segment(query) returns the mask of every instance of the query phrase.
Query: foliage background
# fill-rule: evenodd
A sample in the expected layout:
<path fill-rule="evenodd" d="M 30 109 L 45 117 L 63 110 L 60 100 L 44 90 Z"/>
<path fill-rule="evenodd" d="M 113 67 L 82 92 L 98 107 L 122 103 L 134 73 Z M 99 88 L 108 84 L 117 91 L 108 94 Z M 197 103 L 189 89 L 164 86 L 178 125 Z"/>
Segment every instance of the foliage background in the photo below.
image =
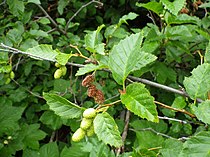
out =
<path fill-rule="evenodd" d="M 209 1 L 188 1 L 180 0 L 170 1 L 166 0 L 156 1 L 116 0 L 106 1 L 68 0 L 48 1 L 30 0 L 26 1 L 18 0 L 5 0 L 0 2 L 0 43 L 2 43 L 0 53 L 0 156 L 8 157 L 13 156 L 68 157 L 83 157 L 138 156 L 210 156 L 210 133 L 209 129 L 210 105 L 209 97 L 210 85 L 210 43 L 209 28 L 210 24 L 209 7 Z M 87 89 L 80 85 L 86 73 L 91 72 L 97 70 L 95 77 L 97 87 L 103 91 L 107 105 L 120 99 L 122 102 L 108 108 L 107 112 L 114 118 L 125 145 L 119 149 L 115 148 L 118 144 L 110 147 L 110 140 L 106 143 L 100 135 L 85 139 L 78 143 L 71 142 L 71 136 L 79 126 L 81 118 L 72 113 L 67 118 L 55 111 L 48 102 L 50 98 L 43 97 L 43 93 L 59 95 L 84 108 L 97 107 L 93 99 L 87 96 Z M 139 112 L 139 108 L 134 108 L 129 102 L 136 100 L 146 106 L 132 91 L 136 91 L 138 96 L 143 90 L 148 94 L 145 98 L 151 98 L 153 105 L 153 96 L 156 103 L 156 109 L 152 108 L 148 110 L 155 116 L 151 118 Z M 59 79 L 54 79 L 53 75 L 56 69 L 54 65 L 55 61 L 67 66 L 67 74 Z M 100 64 L 96 66 L 85 63 L 88 59 L 97 60 Z M 127 70 L 126 74 L 120 75 L 120 70 L 116 68 L 117 64 Z M 128 67 L 136 58 L 142 61 L 133 67 Z M 145 83 L 146 88 L 141 84 L 135 84 L 139 77 L 145 79 L 139 81 Z M 134 43 L 141 43 L 141 49 L 136 50 Z M 131 60 L 122 55 L 122 51 L 131 56 Z M 119 93 L 119 89 L 129 91 L 124 95 Z M 11 69 L 15 74 L 15 79 L 11 78 Z M 112 73 L 102 70 L 102 68 L 109 68 Z M 134 96 L 133 100 L 126 100 L 130 96 Z M 78 48 L 83 56 L 78 56 Z M 86 69 L 78 69 L 85 64 Z M 51 97 L 59 102 L 60 98 Z M 53 60 L 53 55 L 60 54 Z M 125 45 L 125 50 L 119 49 Z M 146 52 L 139 55 L 139 51 Z M 109 56 L 109 63 L 106 62 Z M 130 74 L 129 79 L 125 78 Z M 154 85 L 153 82 L 159 83 Z M 175 91 L 168 87 L 172 87 Z"/>

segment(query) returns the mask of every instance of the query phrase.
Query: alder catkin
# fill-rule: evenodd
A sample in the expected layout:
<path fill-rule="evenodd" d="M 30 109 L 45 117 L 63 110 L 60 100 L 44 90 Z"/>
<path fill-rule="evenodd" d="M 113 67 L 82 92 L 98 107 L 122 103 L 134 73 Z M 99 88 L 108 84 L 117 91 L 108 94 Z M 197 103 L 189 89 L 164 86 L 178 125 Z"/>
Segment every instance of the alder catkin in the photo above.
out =
<path fill-rule="evenodd" d="M 91 86 L 94 81 L 94 79 L 93 75 L 87 75 L 83 80 L 82 82 L 82 86 L 87 87 Z"/>

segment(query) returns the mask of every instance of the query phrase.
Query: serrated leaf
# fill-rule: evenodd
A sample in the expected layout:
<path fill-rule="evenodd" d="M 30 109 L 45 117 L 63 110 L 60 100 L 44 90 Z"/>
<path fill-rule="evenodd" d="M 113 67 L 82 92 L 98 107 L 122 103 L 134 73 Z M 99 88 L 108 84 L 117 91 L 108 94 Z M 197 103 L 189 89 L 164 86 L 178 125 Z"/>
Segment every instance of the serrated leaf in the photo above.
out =
<path fill-rule="evenodd" d="M 210 155 L 210 131 L 203 131 L 194 136 L 190 139 L 185 142 L 183 146 L 184 147 L 182 151 L 179 156 L 180 157 L 209 157 Z"/>
<path fill-rule="evenodd" d="M 56 61 L 61 65 L 66 65 L 66 64 L 71 57 L 73 55 L 71 54 L 60 53 L 56 55 Z"/>
<path fill-rule="evenodd" d="M 2 102 L 1 100 L 0 107 L 0 125 L 1 127 L 0 132 L 0 136 L 1 138 L 4 133 L 11 134 L 13 133 L 13 131 L 19 128 L 18 121 L 21 117 L 22 114 L 24 110 L 24 108 L 20 107 L 15 107 L 11 106 L 5 102 Z"/>
<path fill-rule="evenodd" d="M 85 35 L 85 45 L 87 50 L 93 53 L 98 53 L 104 55 L 104 53 L 102 53 L 101 50 L 102 49 L 98 49 L 102 43 L 101 44 L 102 40 L 102 37 L 100 33 L 101 29 L 106 26 L 104 24 L 100 26 L 96 29 L 98 30 L 92 31 L 88 31 L 88 34 Z M 99 51 L 97 50 L 100 50 L 100 51 Z"/>
<path fill-rule="evenodd" d="M 58 147 L 56 143 L 57 142 L 51 142 L 47 144 L 46 144 L 41 147 L 39 153 L 40 151 L 40 157 L 59 157 L 59 152 Z"/>
<path fill-rule="evenodd" d="M 154 12 L 158 15 L 162 13 L 163 12 L 163 8 L 162 4 L 154 1 L 155 2 L 142 3 L 138 3 L 137 1 L 136 6 L 141 7 L 143 7 Z"/>
<path fill-rule="evenodd" d="M 24 145 L 30 148 L 35 149 L 39 149 L 39 140 L 42 140 L 46 135 L 46 133 L 39 129 L 40 125 L 38 124 L 32 124 L 30 125 L 24 124 L 22 128 L 21 127 L 21 131 L 20 135 L 21 134 L 24 136 L 23 141 Z"/>
<path fill-rule="evenodd" d="M 163 4 L 166 10 L 167 8 L 172 14 L 177 15 L 179 11 L 183 8 L 185 4 L 185 0 L 175 0 L 172 2 L 168 0 L 161 0 L 161 1 Z"/>
<path fill-rule="evenodd" d="M 117 125 L 112 117 L 106 112 L 99 114 L 95 117 L 94 122 L 94 130 L 99 139 L 100 140 L 101 140 L 106 144 L 108 144 L 112 146 L 118 147 L 122 146 L 123 143 Z"/>
<path fill-rule="evenodd" d="M 57 8 L 60 15 L 64 14 L 63 13 L 64 8 L 67 6 L 70 1 L 71 0 L 59 0 L 58 3 L 58 8 Z"/>
<path fill-rule="evenodd" d="M 194 106 L 192 106 L 192 110 L 193 108 L 194 113 L 198 119 L 205 123 L 206 123 L 210 124 L 210 100 L 207 100 L 203 102 L 198 105 L 198 107 Z"/>
<path fill-rule="evenodd" d="M 55 114 L 56 114 L 62 118 L 68 118 L 66 119 L 71 118 L 69 119 L 73 118 L 77 118 L 81 116 L 83 111 L 83 109 L 77 105 L 73 103 L 62 97 L 55 94 L 44 93 L 43 95 L 45 100 L 46 100 L 48 105 L 49 105 L 50 109 L 51 110 L 55 112 Z"/>
<path fill-rule="evenodd" d="M 192 99 L 201 98 L 206 99 L 207 97 L 207 93 L 210 89 L 210 64 L 206 63 L 205 63 L 201 65 L 200 65 L 192 71 L 192 76 L 188 77 L 185 78 L 184 82 L 183 82 L 187 92 Z"/>
<path fill-rule="evenodd" d="M 172 157 L 174 155 L 178 155 L 182 149 L 183 145 L 183 143 L 181 141 L 173 139 L 168 139 L 164 141 L 162 148 L 160 151 L 163 157 Z"/>
<path fill-rule="evenodd" d="M 138 14 L 131 12 L 127 15 L 125 15 L 119 19 L 119 23 L 117 24 L 119 28 L 123 22 L 124 23 L 128 24 L 127 21 L 127 20 L 131 20 L 135 19 L 138 15 Z"/>
<path fill-rule="evenodd" d="M 141 43 L 142 43 L 143 36 L 142 33 L 137 33 L 125 38 L 125 39 L 120 41 L 117 45 L 115 45 L 110 53 L 109 60 L 109 66 L 114 78 L 118 84 L 124 84 L 124 82 L 126 78 L 129 74 L 135 68 L 137 63 L 138 63 L 140 55 L 139 55 Z"/>
<path fill-rule="evenodd" d="M 125 104 L 126 108 L 135 114 L 142 118 L 146 118 L 148 120 L 153 122 L 157 122 L 159 121 L 157 112 L 156 107 L 156 106 L 154 103 L 154 98 L 150 95 L 149 91 L 144 87 L 146 86 L 140 83 L 132 83 L 126 87 L 126 92 L 125 94 L 121 94 L 120 98 L 122 103 Z"/>
<path fill-rule="evenodd" d="M 149 64 L 155 61 L 157 58 L 156 56 L 148 53 L 145 53 L 141 51 L 139 54 L 138 63 L 137 61 L 136 65 L 132 71 L 139 70 Z"/>
<path fill-rule="evenodd" d="M 15 16 L 21 16 L 23 13 L 25 8 L 24 3 L 23 1 L 15 0 L 8 0 L 6 1 L 9 7 L 10 12 Z"/>
<path fill-rule="evenodd" d="M 41 4 L 40 0 L 28 0 L 28 4 L 29 3 Z"/>
<path fill-rule="evenodd" d="M 205 58 L 204 56 L 205 63 L 209 63 L 210 65 L 210 42 L 209 40 L 208 46 L 206 47 Z"/>
<path fill-rule="evenodd" d="M 37 59 L 43 60 L 43 59 L 51 61 L 55 61 L 55 59 L 58 53 L 62 53 L 56 49 L 57 50 L 53 50 L 51 45 L 47 45 L 41 44 L 43 45 L 39 45 L 32 48 L 29 48 L 26 53 L 27 55 L 28 53 L 30 57 Z"/>
<path fill-rule="evenodd" d="M 45 111 L 40 118 L 40 121 L 44 124 L 51 128 L 52 130 L 56 130 L 60 128 L 61 127 L 63 123 L 62 119 L 51 111 Z"/>
<path fill-rule="evenodd" d="M 79 68 L 79 69 L 76 74 L 76 76 L 84 75 L 84 74 L 97 70 L 101 69 L 105 66 L 102 65 L 88 64 L 83 67 Z"/>

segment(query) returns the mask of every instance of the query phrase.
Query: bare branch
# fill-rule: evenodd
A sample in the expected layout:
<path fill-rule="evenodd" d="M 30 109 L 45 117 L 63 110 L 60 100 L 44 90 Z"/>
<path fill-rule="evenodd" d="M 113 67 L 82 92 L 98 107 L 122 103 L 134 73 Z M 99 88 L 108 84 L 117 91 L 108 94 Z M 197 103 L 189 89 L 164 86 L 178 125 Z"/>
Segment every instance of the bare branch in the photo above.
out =
<path fill-rule="evenodd" d="M 46 16 L 52 23 L 57 29 L 65 35 L 66 35 L 66 32 L 62 29 L 58 27 L 58 25 L 50 16 L 41 5 L 37 4 L 36 4 L 42 11 Z"/>
<path fill-rule="evenodd" d="M 75 11 L 75 13 L 68 21 L 65 28 L 65 32 L 66 32 L 68 28 L 70 23 L 77 15 L 82 9 L 93 3 L 97 3 L 102 6 L 103 6 L 103 3 L 98 1 L 93 0 L 81 6 L 77 11 L 76 13 Z"/>
<path fill-rule="evenodd" d="M 139 78 L 129 75 L 128 77 L 130 80 L 140 82 L 148 85 L 151 86 L 165 90 L 169 92 L 170 92 L 181 95 L 185 97 L 191 98 L 190 97 L 184 90 L 180 90 L 167 86 L 161 84 L 145 79 Z M 30 56 L 31 57 L 40 58 L 38 59 L 46 60 L 54 62 L 56 62 L 56 60 L 51 60 L 40 57 L 35 56 L 27 52 L 24 52 L 14 48 L 8 46 L 3 44 L 2 42 L 0 46 L 6 49 L 9 49 L 7 50 L 2 50 L 8 52 L 8 50 L 13 53 L 18 53 Z M 69 62 L 66 64 L 69 65 L 77 67 L 84 67 L 85 65 Z M 195 100 L 199 103 L 203 102 L 204 101 L 198 98 Z M 108 69 L 103 69 L 103 71 L 112 72 Z"/>

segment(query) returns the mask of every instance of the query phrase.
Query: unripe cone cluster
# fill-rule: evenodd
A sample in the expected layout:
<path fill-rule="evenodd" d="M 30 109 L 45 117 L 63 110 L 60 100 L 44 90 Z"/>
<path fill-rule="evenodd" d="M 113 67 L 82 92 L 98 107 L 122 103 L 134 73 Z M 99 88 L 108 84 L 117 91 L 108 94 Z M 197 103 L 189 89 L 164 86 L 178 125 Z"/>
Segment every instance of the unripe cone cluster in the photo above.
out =
<path fill-rule="evenodd" d="M 94 130 L 93 121 L 97 114 L 96 110 L 93 108 L 90 108 L 86 109 L 83 113 L 83 118 L 80 124 L 80 128 L 78 128 L 75 132 L 72 137 L 72 141 L 77 142 L 78 142 L 84 138 L 85 136 L 85 135 L 90 137 L 90 136 L 94 135 Z"/>
<path fill-rule="evenodd" d="M 92 83 L 94 82 L 94 78 L 93 75 L 87 75 L 83 81 L 82 82 L 82 86 L 87 87 L 88 87 L 88 90 L 87 95 L 90 97 L 94 98 L 95 102 L 99 104 L 103 104 L 104 102 L 104 95 L 102 91 L 96 88 L 96 86 Z"/>
<path fill-rule="evenodd" d="M 61 76 L 65 76 L 67 71 L 67 68 L 65 66 L 58 64 L 60 63 L 55 63 L 55 65 L 58 69 L 55 71 L 54 76 L 55 79 L 59 79 Z"/>

